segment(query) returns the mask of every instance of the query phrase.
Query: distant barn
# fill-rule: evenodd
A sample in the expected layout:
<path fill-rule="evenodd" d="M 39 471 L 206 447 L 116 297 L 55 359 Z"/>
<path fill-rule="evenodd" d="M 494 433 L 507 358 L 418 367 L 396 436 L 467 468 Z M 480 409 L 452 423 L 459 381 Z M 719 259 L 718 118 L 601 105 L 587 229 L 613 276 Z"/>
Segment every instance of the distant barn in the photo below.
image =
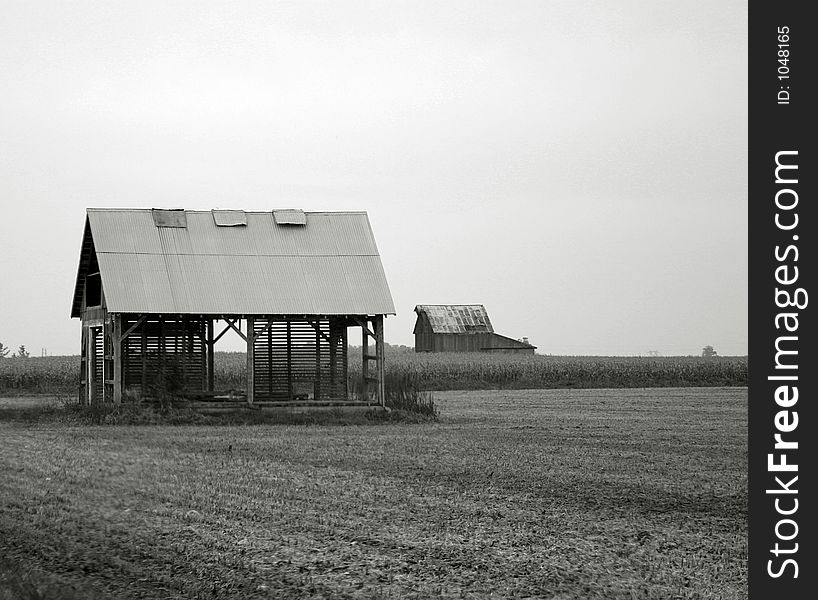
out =
<path fill-rule="evenodd" d="M 484 305 L 417 305 L 414 310 L 418 314 L 414 330 L 416 352 L 478 352 L 534 354 L 536 347 L 524 341 L 520 341 L 495 333 Z"/>
<path fill-rule="evenodd" d="M 246 341 L 247 353 L 247 386 L 238 392 L 249 404 L 288 405 L 298 401 L 329 404 L 384 403 L 383 336 L 384 316 L 396 313 L 366 212 L 304 212 L 300 210 L 249 212 L 238 210 L 88 209 L 71 312 L 71 316 L 82 320 L 80 399 L 86 403 L 119 402 L 126 391 L 141 397 L 157 396 L 170 380 L 175 389 L 201 400 L 219 396 L 214 387 L 214 346 L 231 329 Z M 347 328 L 361 328 L 363 391 L 353 399 L 348 385 Z"/>

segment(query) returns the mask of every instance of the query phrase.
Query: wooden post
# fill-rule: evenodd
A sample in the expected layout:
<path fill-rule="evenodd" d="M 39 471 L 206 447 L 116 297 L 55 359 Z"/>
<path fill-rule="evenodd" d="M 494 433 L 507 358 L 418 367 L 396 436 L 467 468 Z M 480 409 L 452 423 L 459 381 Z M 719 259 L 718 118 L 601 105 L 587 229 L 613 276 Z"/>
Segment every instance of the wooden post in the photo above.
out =
<path fill-rule="evenodd" d="M 87 404 L 91 405 L 93 402 L 94 384 L 95 352 L 95 348 L 93 336 L 93 328 L 89 326 L 86 328 L 87 360 L 86 380 L 87 400 Z"/>
<path fill-rule="evenodd" d="M 142 396 L 147 395 L 147 333 L 148 321 L 146 320 L 140 325 L 141 331 L 141 376 L 140 393 Z"/>
<path fill-rule="evenodd" d="M 123 341 L 121 340 L 122 326 L 122 314 L 112 314 L 113 324 L 113 383 L 113 402 L 120 405 L 122 398 L 122 347 Z"/>
<path fill-rule="evenodd" d="M 384 319 L 383 315 L 376 315 L 373 320 L 376 345 L 376 358 L 377 368 L 378 390 L 378 401 L 381 406 L 385 408 L 385 380 L 384 357 Z"/>
<path fill-rule="evenodd" d="M 321 349 L 320 320 L 316 320 L 315 341 L 316 348 L 315 361 L 315 367 L 316 371 L 315 374 L 314 391 L 313 395 L 315 401 L 321 398 Z"/>
<path fill-rule="evenodd" d="M 173 316 L 173 324 L 171 328 L 171 334 L 173 337 L 173 368 L 174 374 L 178 374 L 180 369 L 179 350 L 179 316 Z M 184 389 L 184 380 L 182 380 L 182 386 Z"/>
<path fill-rule="evenodd" d="M 201 369 L 201 379 L 199 383 L 202 391 L 207 391 L 207 323 L 204 317 L 200 315 L 200 318 L 197 322 L 196 326 L 197 330 L 198 340 L 201 344 L 201 353 L 199 366 Z M 194 344 L 196 344 L 196 338 L 194 335 Z"/>
<path fill-rule="evenodd" d="M 83 371 L 84 387 L 82 390 L 82 396 L 80 399 L 81 403 L 90 404 L 90 396 L 89 391 L 90 387 L 89 374 L 89 367 L 91 359 L 90 353 L 89 332 L 89 327 L 83 323 L 82 336 L 82 341 L 84 349 L 84 356 Z"/>
<path fill-rule="evenodd" d="M 349 400 L 349 387 L 348 364 L 348 328 L 346 322 L 340 330 L 341 366 L 341 376 L 343 384 L 343 397 L 345 400 Z"/>
<path fill-rule="evenodd" d="M 159 339 L 158 343 L 159 351 L 159 361 L 155 367 L 157 370 L 165 368 L 166 347 L 165 332 L 165 323 L 164 316 L 160 315 L 159 318 Z"/>
<path fill-rule="evenodd" d="M 329 365 L 330 373 L 329 377 L 330 385 L 330 397 L 337 397 L 336 374 L 336 345 L 338 344 L 339 336 L 339 330 L 337 323 L 333 327 L 333 322 L 330 318 L 329 337 Z"/>
<path fill-rule="evenodd" d="M 273 376 L 273 328 L 275 325 L 275 317 L 267 316 L 267 330 L 263 333 L 267 338 L 267 397 L 272 398 L 274 393 Z"/>
<path fill-rule="evenodd" d="M 267 320 L 267 327 L 265 333 L 267 344 L 266 342 L 267 350 L 267 369 L 268 373 L 267 380 L 267 390 L 268 398 L 273 398 L 273 324 L 274 318 L 270 316 Z"/>
<path fill-rule="evenodd" d="M 186 316 L 182 315 L 178 318 L 181 325 L 181 357 L 177 356 L 177 365 L 181 362 L 181 377 L 183 393 L 187 392 L 187 366 L 188 356 L 187 352 L 188 338 L 188 321 Z"/>
<path fill-rule="evenodd" d="M 214 391 L 214 328 L 215 324 L 214 319 L 207 319 L 207 326 L 206 357 L 206 387 L 207 391 Z"/>
<path fill-rule="evenodd" d="M 368 348 L 369 338 L 367 329 L 368 319 L 364 318 L 362 326 L 362 383 L 361 381 L 362 389 L 362 400 L 369 402 L 368 386 L 369 370 Z"/>
<path fill-rule="evenodd" d="M 286 337 L 287 376 L 288 396 L 288 400 L 292 400 L 293 398 L 292 364 L 292 340 L 291 321 L 287 318 Z"/>
<path fill-rule="evenodd" d="M 81 331 L 81 356 L 80 365 L 79 382 L 78 397 L 77 399 L 78 403 L 82 403 L 84 399 L 85 391 L 83 387 L 87 374 L 87 370 L 86 366 L 87 358 L 86 337 L 84 325 Z"/>
<path fill-rule="evenodd" d="M 102 371 L 101 375 L 102 383 L 102 395 L 101 402 L 104 404 L 112 400 L 108 391 L 108 383 L 110 375 L 106 366 L 109 360 L 109 340 L 111 335 L 112 325 L 110 322 L 110 315 L 105 315 L 102 320 L 100 330 L 102 338 Z"/>
<path fill-rule="evenodd" d="M 247 346 L 247 389 L 246 391 L 248 403 L 252 405 L 254 401 L 254 321 L 253 317 L 246 317 L 246 328 L 247 332 L 246 336 Z"/>

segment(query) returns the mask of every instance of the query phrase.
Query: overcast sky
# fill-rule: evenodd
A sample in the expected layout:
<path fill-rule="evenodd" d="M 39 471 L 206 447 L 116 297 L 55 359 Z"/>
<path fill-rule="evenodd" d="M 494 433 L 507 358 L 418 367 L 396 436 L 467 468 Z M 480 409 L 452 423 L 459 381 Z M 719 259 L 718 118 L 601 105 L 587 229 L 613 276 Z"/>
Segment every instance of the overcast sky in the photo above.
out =
<path fill-rule="evenodd" d="M 545 354 L 698 354 L 709 343 L 722 355 L 747 354 L 747 2 L 608 1 L 288 2 L 61 2 L 0 0 L 0 342 L 14 348 L 24 343 L 33 354 L 74 354 L 79 352 L 79 322 L 69 318 L 86 207 L 283 208 L 368 211 L 398 313 L 386 321 L 386 341 L 412 346 L 415 304 L 483 303 L 498 333 L 517 338 L 525 336 Z"/>

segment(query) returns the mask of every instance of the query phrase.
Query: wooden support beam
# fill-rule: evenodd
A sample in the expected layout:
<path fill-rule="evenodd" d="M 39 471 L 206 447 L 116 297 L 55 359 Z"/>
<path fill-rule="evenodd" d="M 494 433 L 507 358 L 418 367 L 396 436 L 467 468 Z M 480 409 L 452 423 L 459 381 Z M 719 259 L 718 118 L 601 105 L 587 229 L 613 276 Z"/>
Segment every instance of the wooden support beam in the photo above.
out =
<path fill-rule="evenodd" d="M 342 398 L 331 398 L 318 401 L 311 400 L 307 401 L 288 401 L 284 400 L 274 401 L 263 400 L 255 402 L 253 406 L 257 409 L 282 407 L 291 408 L 343 407 L 361 407 L 372 406 L 368 403 L 359 401 L 352 401 Z M 190 404 L 191 408 L 199 409 L 200 410 L 204 409 L 209 412 L 216 413 L 222 411 L 234 411 L 238 408 L 231 402 L 225 402 L 195 401 Z"/>
<path fill-rule="evenodd" d="M 88 402 L 88 361 L 89 363 L 88 349 L 87 328 L 83 322 L 81 333 L 81 367 L 80 382 L 81 380 L 80 394 L 78 398 L 79 403 L 83 404 Z"/>
<path fill-rule="evenodd" d="M 248 337 L 234 324 L 241 319 L 224 319 L 228 326 L 222 333 L 220 333 L 214 341 L 214 343 L 224 335 L 229 329 L 233 329 L 243 340 L 248 341 Z M 250 317 L 247 320 L 248 324 L 250 321 Z M 248 327 L 248 334 L 251 330 Z"/>
<path fill-rule="evenodd" d="M 375 331 L 377 368 L 378 390 L 378 401 L 381 406 L 385 408 L 385 380 L 384 357 L 384 319 L 383 315 L 376 315 L 373 320 L 373 324 Z"/>
<path fill-rule="evenodd" d="M 343 397 L 349 399 L 349 388 L 348 365 L 348 329 L 346 325 L 340 329 L 341 339 L 340 345 L 341 361 L 341 376 L 344 388 Z"/>
<path fill-rule="evenodd" d="M 365 340 L 367 335 L 374 339 L 376 336 L 371 329 L 370 331 L 369 327 L 368 318 L 363 319 L 355 318 L 355 322 L 361 327 L 364 335 Z"/>
<path fill-rule="evenodd" d="M 246 328 L 249 335 L 247 337 L 243 336 L 247 342 L 247 387 L 246 394 L 248 404 L 252 405 L 254 401 L 254 343 L 251 335 L 254 328 L 254 319 L 251 317 L 246 317 Z"/>
<path fill-rule="evenodd" d="M 207 356 L 208 352 L 207 337 L 207 321 L 201 315 L 197 325 L 196 333 L 202 345 L 201 350 L 200 365 L 202 376 L 201 383 L 201 389 L 203 392 L 208 391 L 207 387 L 208 379 L 208 373 Z"/>
<path fill-rule="evenodd" d="M 265 333 L 273 326 L 274 322 L 272 319 L 269 319 L 265 327 L 256 333 L 253 331 L 248 330 L 248 336 L 252 336 L 253 342 L 259 337 Z"/>
<path fill-rule="evenodd" d="M 320 328 L 317 328 L 313 325 L 316 332 L 315 339 L 315 370 L 316 374 L 313 389 L 313 399 L 318 400 L 321 396 L 321 333 Z"/>
<path fill-rule="evenodd" d="M 271 396 L 273 392 L 273 377 L 272 373 L 273 357 L 273 336 L 272 331 L 269 331 L 267 337 L 267 342 L 266 346 L 267 352 L 267 366 L 270 372 L 267 378 L 267 392 L 268 396 Z M 273 323 L 273 318 L 269 317 L 271 326 Z"/>
<path fill-rule="evenodd" d="M 86 372 L 85 370 L 86 364 L 85 329 L 81 329 L 81 343 L 80 366 L 77 401 L 80 405 L 84 399 L 84 383 Z"/>
<path fill-rule="evenodd" d="M 140 350 L 141 352 L 141 369 L 140 394 L 143 396 L 147 395 L 147 327 L 146 325 L 141 328 Z"/>
<path fill-rule="evenodd" d="M 101 402 L 104 404 L 112 400 L 111 395 L 108 389 L 108 373 L 106 373 L 106 365 L 109 359 L 108 348 L 108 341 L 112 332 L 112 325 L 109 318 L 105 318 L 101 324 L 102 348 L 102 371 L 101 375 L 102 385 L 102 395 Z"/>
<path fill-rule="evenodd" d="M 216 334 L 215 338 L 209 343 L 214 344 L 219 341 L 219 339 L 231 329 L 229 325 L 228 324 L 217 336 Z M 215 326 L 215 321 L 214 323 L 214 328 Z"/>
<path fill-rule="evenodd" d="M 336 347 L 338 336 L 340 332 L 338 328 L 334 329 L 336 333 L 333 337 L 333 324 L 330 320 L 329 358 L 330 362 L 329 364 L 330 372 L 330 393 L 335 395 L 336 391 L 337 368 L 336 363 L 337 358 L 336 351 Z"/>
<path fill-rule="evenodd" d="M 321 331 L 319 323 L 315 321 L 307 321 L 313 328 L 319 336 L 329 343 L 330 343 L 330 339 L 325 332 Z"/>
<path fill-rule="evenodd" d="M 286 329 L 286 338 L 287 342 L 286 345 L 287 367 L 287 379 L 288 399 L 292 400 L 293 398 L 292 360 L 292 334 L 291 321 L 288 319 Z"/>
<path fill-rule="evenodd" d="M 181 372 L 182 390 L 187 389 L 187 369 L 188 355 L 187 351 L 188 341 L 188 321 L 186 316 L 182 315 L 177 323 L 181 323 L 181 358 L 177 352 L 177 363 L 181 362 Z M 178 332 L 175 337 L 178 339 Z"/>
<path fill-rule="evenodd" d="M 122 400 L 122 340 L 128 336 L 121 336 L 122 324 L 122 314 L 112 314 L 113 324 L 112 340 L 113 348 L 113 403 L 120 404 Z"/>
<path fill-rule="evenodd" d="M 214 347 L 215 341 L 213 336 L 215 323 L 213 319 L 208 319 L 206 326 L 207 326 L 206 359 L 206 391 L 214 391 Z"/>
<path fill-rule="evenodd" d="M 240 319 L 236 319 L 233 321 L 227 320 L 228 326 L 232 328 L 240 337 L 246 341 L 248 341 L 248 336 L 243 333 L 240 328 Z M 250 318 L 246 319 L 248 335 L 252 330 L 252 328 L 248 326 L 251 322 Z M 238 323 L 238 326 L 235 324 Z"/>
<path fill-rule="evenodd" d="M 368 401 L 368 389 L 369 367 L 369 362 L 367 358 L 368 354 L 368 347 L 369 341 L 368 328 L 365 323 L 360 322 L 362 331 L 362 379 L 361 383 L 363 400 Z"/>
<path fill-rule="evenodd" d="M 123 341 L 131 333 L 135 330 L 146 320 L 148 315 L 143 315 L 132 325 L 123 333 L 118 337 L 119 341 Z"/>
<path fill-rule="evenodd" d="M 177 370 L 179 367 L 179 353 L 180 339 L 179 332 L 180 320 L 178 316 L 173 316 L 173 326 L 171 330 L 171 333 L 173 337 L 173 359 Z"/>
<path fill-rule="evenodd" d="M 93 334 L 93 328 L 89 326 L 90 327 L 86 327 L 87 344 L 86 375 L 86 401 L 89 406 L 93 403 L 94 387 L 95 378 L 94 373 L 96 355 Z"/>
<path fill-rule="evenodd" d="M 158 347 L 159 347 L 157 368 L 160 368 L 165 365 L 166 355 L 165 325 L 164 318 L 161 314 L 159 317 L 159 330 Z"/>

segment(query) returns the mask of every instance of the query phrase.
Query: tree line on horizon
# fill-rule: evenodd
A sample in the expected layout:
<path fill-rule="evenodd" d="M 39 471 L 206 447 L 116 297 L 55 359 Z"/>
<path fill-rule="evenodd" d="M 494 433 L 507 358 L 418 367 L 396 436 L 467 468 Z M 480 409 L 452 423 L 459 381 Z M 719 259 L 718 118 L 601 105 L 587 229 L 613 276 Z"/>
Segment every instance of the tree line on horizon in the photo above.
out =
<path fill-rule="evenodd" d="M 30 353 L 26 349 L 25 345 L 20 345 L 17 352 L 13 354 L 9 357 L 11 349 L 0 342 L 0 359 L 7 358 L 30 358 Z"/>

